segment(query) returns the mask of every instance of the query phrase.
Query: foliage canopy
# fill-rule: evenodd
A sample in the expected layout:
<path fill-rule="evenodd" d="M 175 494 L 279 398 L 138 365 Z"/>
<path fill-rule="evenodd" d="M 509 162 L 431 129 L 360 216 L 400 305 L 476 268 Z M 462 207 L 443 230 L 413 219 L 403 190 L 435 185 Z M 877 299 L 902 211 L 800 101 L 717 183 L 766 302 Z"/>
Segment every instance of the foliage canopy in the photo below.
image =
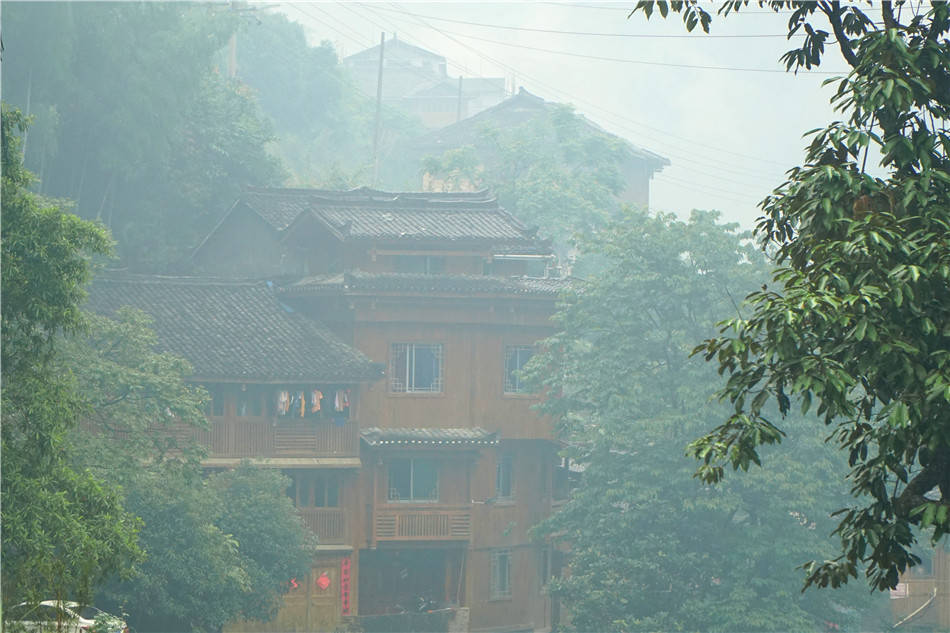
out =
<path fill-rule="evenodd" d="M 560 330 L 531 362 L 529 370 L 549 394 L 541 407 L 557 421 L 559 437 L 568 444 L 565 453 L 581 471 L 579 484 L 568 502 L 537 531 L 567 545 L 571 574 L 554 582 L 553 590 L 566 604 L 576 631 L 692 630 L 823 630 L 823 621 L 853 629 L 862 596 L 802 596 L 795 564 L 813 551 L 831 552 L 829 512 L 846 496 L 839 482 L 844 470 L 843 460 L 807 430 L 805 420 L 794 421 L 793 452 L 773 456 L 770 470 L 717 488 L 699 485 L 693 477 L 694 463 L 683 454 L 683 445 L 724 413 L 725 407 L 711 400 L 716 384 L 714 369 L 688 353 L 696 343 L 715 332 L 715 323 L 725 313 L 736 311 L 741 297 L 767 277 L 765 259 L 733 225 L 720 225 L 714 212 L 694 212 L 687 223 L 668 216 L 628 211 L 599 235 L 583 242 L 583 248 L 603 254 L 604 270 L 571 290 L 556 317 Z"/>
<path fill-rule="evenodd" d="M 840 556 L 807 565 L 807 584 L 838 587 L 865 567 L 869 582 L 877 590 L 895 586 L 902 571 L 920 561 L 911 550 L 920 531 L 928 532 L 934 543 L 950 531 L 950 294 L 950 137 L 945 126 L 950 109 L 950 7 L 944 3 L 922 4 L 882 2 L 879 20 L 858 5 L 833 2 L 762 2 L 758 5 L 789 12 L 788 35 L 805 32 L 803 43 L 782 57 L 788 69 L 812 68 L 822 61 L 825 43 L 834 41 L 852 69 L 838 84 L 832 101 L 844 118 L 812 133 L 803 166 L 790 170 L 787 180 L 763 201 L 757 236 L 779 265 L 773 285 L 751 295 L 751 316 L 726 322 L 720 336 L 709 340 L 699 350 L 729 378 L 720 396 L 734 405 L 726 422 L 691 445 L 691 452 L 703 462 L 697 474 L 708 483 L 722 480 L 725 466 L 744 470 L 759 462 L 759 447 L 780 442 L 785 434 L 766 405 L 776 403 L 781 417 L 789 414 L 795 398 L 807 412 L 813 405 L 830 430 L 830 439 L 849 459 L 853 501 L 839 513 Z M 655 9 L 681 13 L 688 28 L 709 28 L 711 18 L 698 2 L 658 2 Z M 871 176 L 865 169 L 869 152 L 879 155 L 883 177 Z M 741 10 L 748 2 L 724 2 L 722 15 Z M 636 8 L 650 16 L 654 4 L 642 1 Z M 817 27 L 819 19 L 827 20 L 832 32 Z"/>

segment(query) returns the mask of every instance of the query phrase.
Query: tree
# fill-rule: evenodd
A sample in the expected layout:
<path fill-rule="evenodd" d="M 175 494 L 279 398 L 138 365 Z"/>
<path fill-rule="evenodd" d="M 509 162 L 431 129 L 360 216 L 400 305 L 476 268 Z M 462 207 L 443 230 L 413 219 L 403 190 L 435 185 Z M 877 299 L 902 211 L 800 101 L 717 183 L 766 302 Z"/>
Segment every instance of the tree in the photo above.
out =
<path fill-rule="evenodd" d="M 848 457 L 853 498 L 839 513 L 840 552 L 833 558 L 807 564 L 806 585 L 839 587 L 863 568 L 873 589 L 895 587 L 901 572 L 920 561 L 911 548 L 922 533 L 936 544 L 950 529 L 950 254 L 950 138 L 945 127 L 950 105 L 950 7 L 942 2 L 914 7 L 903 3 L 881 2 L 879 21 L 856 5 L 833 2 L 760 2 L 760 6 L 789 11 L 789 35 L 805 31 L 803 44 L 782 57 L 790 70 L 818 66 L 831 35 L 852 71 L 839 81 L 832 101 L 845 118 L 812 133 L 803 166 L 790 170 L 788 180 L 763 201 L 757 236 L 779 266 L 772 286 L 750 295 L 751 316 L 727 321 L 721 333 L 697 350 L 729 377 L 719 396 L 734 406 L 724 423 L 692 444 L 691 451 L 702 463 L 697 475 L 707 483 L 722 481 L 725 466 L 745 470 L 760 461 L 760 447 L 783 440 L 777 417 L 788 415 L 796 399 L 806 411 L 814 405 L 830 432 L 829 440 Z M 699 24 L 708 31 L 711 18 L 698 3 L 655 3 L 661 14 L 680 11 L 689 30 Z M 880 154 L 881 178 L 865 173 L 868 153 Z M 724 15 L 740 10 L 747 2 L 726 2 L 719 11 Z M 649 16 L 655 5 L 642 1 L 637 7 Z M 816 26 L 820 17 L 830 23 L 831 33 Z M 777 416 L 765 408 L 776 403 Z"/>
<path fill-rule="evenodd" d="M 286 490 L 289 481 L 278 472 L 248 466 L 202 478 L 199 472 L 178 465 L 178 469 L 146 472 L 127 483 L 127 506 L 145 520 L 140 540 L 149 557 L 130 578 L 109 583 L 98 596 L 101 604 L 128 611 L 130 625 L 142 631 L 216 631 L 237 619 L 269 620 L 273 616 L 292 578 L 306 575 L 312 560 L 314 539 L 295 512 Z"/>
<path fill-rule="evenodd" d="M 87 601 L 96 585 L 113 572 L 124 573 L 141 554 L 136 544 L 137 520 L 122 508 L 119 491 L 85 470 L 73 469 L 68 459 L 65 436 L 86 410 L 72 376 L 59 372 L 53 361 L 64 336 L 75 336 L 85 325 L 79 309 L 90 272 L 89 256 L 108 254 L 112 243 L 105 229 L 65 212 L 60 206 L 27 191 L 33 176 L 23 168 L 19 135 L 26 131 L 28 121 L 19 111 L 4 109 L 2 115 L 2 360 L 3 377 L 2 406 L 4 419 L 2 427 L 3 561 L 2 591 L 4 607 L 23 601 L 55 598 Z"/>
<path fill-rule="evenodd" d="M 441 157 L 429 157 L 424 160 L 424 171 L 441 180 L 450 188 L 458 188 L 462 184 L 476 188 L 492 186 L 502 204 L 518 218 L 532 225 L 543 227 L 540 232 L 543 237 L 553 239 L 561 255 L 567 255 L 576 233 L 588 233 L 602 229 L 608 219 L 619 211 L 619 197 L 625 187 L 620 168 L 628 152 L 617 139 L 596 131 L 569 107 L 560 106 L 519 126 L 504 131 L 490 127 L 482 130 L 475 145 L 447 151 Z"/>
<path fill-rule="evenodd" d="M 157 340 L 146 313 L 123 307 L 111 318 L 96 314 L 86 314 L 87 329 L 64 344 L 58 361 L 63 373 L 72 373 L 89 406 L 82 426 L 71 433 L 68 443 L 72 460 L 81 467 L 102 474 L 122 486 L 125 506 L 145 521 L 138 537 L 147 557 L 126 578 L 113 577 L 98 594 L 99 605 L 130 613 L 129 622 L 137 629 L 215 631 L 236 618 L 268 619 L 275 611 L 291 577 L 304 575 L 310 566 L 313 537 L 298 516 L 286 491 L 288 483 L 280 473 L 248 467 L 203 478 L 200 460 L 203 452 L 194 441 L 195 431 L 207 427 L 204 411 L 207 396 L 203 389 L 187 382 L 192 367 L 182 358 L 156 350 Z"/>
<path fill-rule="evenodd" d="M 163 272 L 171 270 L 219 220 L 243 185 L 277 185 L 284 176 L 278 161 L 267 152 L 272 133 L 250 92 L 214 69 L 221 51 L 239 25 L 235 12 L 219 7 L 166 3 L 54 3 L 6 3 L 1 10 L 5 24 L 3 92 L 6 100 L 36 115 L 36 124 L 25 147 L 25 163 L 40 174 L 42 194 L 74 199 L 78 216 L 101 219 L 118 241 L 118 254 L 134 269 Z"/>
<path fill-rule="evenodd" d="M 720 224 L 716 213 L 694 211 L 689 221 L 627 210 L 598 236 L 585 240 L 581 248 L 602 254 L 605 270 L 572 288 L 555 318 L 560 330 L 531 361 L 528 372 L 547 394 L 541 409 L 555 419 L 559 438 L 567 444 L 565 455 L 582 470 L 578 485 L 567 504 L 535 530 L 567 549 L 570 573 L 553 583 L 553 591 L 567 605 L 573 628 L 580 631 L 733 630 L 825 630 L 824 622 L 855 629 L 862 595 L 801 595 L 795 565 L 808 551 L 831 551 L 829 512 L 846 494 L 836 482 L 845 468 L 842 460 L 796 420 L 792 452 L 773 456 L 770 471 L 717 488 L 699 485 L 692 476 L 694 465 L 683 453 L 684 444 L 723 413 L 724 407 L 712 401 L 716 372 L 689 352 L 697 342 L 710 335 L 723 312 L 736 312 L 740 298 L 767 276 L 764 258 L 735 226 Z"/>

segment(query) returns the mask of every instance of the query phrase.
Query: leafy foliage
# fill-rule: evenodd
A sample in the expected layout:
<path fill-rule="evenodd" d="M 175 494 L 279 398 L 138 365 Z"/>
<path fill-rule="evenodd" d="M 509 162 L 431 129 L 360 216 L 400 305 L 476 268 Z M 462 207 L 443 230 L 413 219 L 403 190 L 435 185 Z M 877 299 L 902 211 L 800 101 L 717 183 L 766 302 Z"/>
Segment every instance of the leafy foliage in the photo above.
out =
<path fill-rule="evenodd" d="M 90 272 L 89 255 L 109 253 L 111 242 L 105 229 L 84 221 L 26 190 L 33 177 L 22 165 L 19 135 L 27 130 L 27 120 L 20 112 L 4 108 L 2 116 L 2 193 L 4 213 L 2 227 L 2 365 L 4 380 L 2 395 L 3 423 L 2 427 L 3 561 L 2 591 L 4 606 L 54 597 L 88 600 L 95 585 L 110 573 L 123 572 L 141 555 L 136 545 L 137 520 L 123 509 L 118 491 L 84 470 L 73 470 L 67 456 L 65 437 L 86 409 L 72 377 L 59 371 L 53 362 L 63 334 L 75 335 L 84 325 L 79 308 Z"/>
<path fill-rule="evenodd" d="M 7 3 L 1 10 L 6 27 L 3 87 L 6 99 L 37 114 L 36 128 L 26 144 L 25 162 L 40 174 L 42 193 L 74 199 L 79 216 L 102 219 L 119 241 L 119 254 L 134 268 L 158 271 L 170 271 L 213 225 L 242 186 L 276 184 L 283 178 L 279 163 L 267 151 L 272 133 L 261 117 L 255 100 L 236 82 L 225 79 L 214 71 L 215 58 L 237 26 L 235 15 L 223 8 L 171 3 Z"/>
<path fill-rule="evenodd" d="M 603 228 L 607 220 L 619 210 L 618 196 L 625 189 L 620 169 L 628 150 L 615 139 L 595 131 L 568 107 L 564 106 L 512 129 L 487 128 L 482 131 L 476 145 L 447 151 L 440 157 L 428 157 L 424 163 L 425 171 L 451 189 L 462 186 L 478 188 L 492 186 L 501 204 L 525 223 L 541 227 L 540 235 L 554 240 L 562 254 L 567 254 L 576 233 L 589 233 Z"/>
<path fill-rule="evenodd" d="M 815 17 L 825 17 L 852 72 L 838 81 L 833 102 L 845 118 L 813 133 L 803 166 L 789 171 L 789 178 L 765 200 L 757 234 L 780 265 L 773 286 L 751 295 L 752 316 L 727 322 L 720 337 L 708 340 L 700 350 L 729 377 L 720 395 L 735 406 L 725 423 L 692 444 L 692 453 L 703 462 L 698 474 L 707 482 L 721 481 L 725 466 L 744 469 L 759 461 L 759 446 L 781 442 L 784 433 L 765 407 L 771 402 L 786 416 L 796 398 L 807 411 L 814 403 L 838 447 L 848 457 L 853 500 L 839 515 L 840 556 L 809 564 L 807 584 L 837 587 L 856 576 L 864 563 L 871 587 L 882 590 L 896 585 L 900 572 L 920 561 L 911 549 L 922 530 L 936 542 L 950 530 L 950 285 L 950 136 L 944 127 L 950 106 L 950 8 L 942 3 L 924 6 L 902 21 L 902 3 L 882 3 L 879 23 L 857 6 L 836 3 L 768 2 L 769 8 L 790 10 L 789 33 L 805 30 L 804 44 L 783 57 L 789 69 L 818 65 L 829 33 L 813 26 Z M 879 154 L 885 177 L 873 177 L 864 171 L 869 151 Z M 703 9 L 695 3 L 670 3 L 671 10 L 694 13 Z M 746 2 L 725 2 L 720 13 L 738 11 Z"/>
<path fill-rule="evenodd" d="M 312 537 L 294 511 L 286 491 L 287 482 L 279 472 L 247 467 L 203 478 L 186 469 L 148 472 L 126 484 L 128 508 L 143 517 L 145 524 L 140 540 L 149 557 L 128 580 L 110 583 L 100 594 L 101 604 L 121 606 L 130 613 L 129 623 L 140 631 L 218 631 L 228 622 L 240 618 L 268 620 L 274 613 L 290 578 L 307 573 L 312 555 Z"/>
<path fill-rule="evenodd" d="M 772 456 L 769 471 L 719 487 L 700 486 L 692 476 L 695 465 L 683 453 L 684 444 L 722 414 L 724 407 L 710 400 L 715 388 L 715 372 L 689 353 L 696 343 L 715 331 L 715 321 L 725 312 L 736 312 L 740 298 L 767 276 L 764 258 L 733 225 L 718 224 L 716 213 L 695 211 L 687 223 L 673 217 L 628 211 L 596 237 L 585 241 L 582 248 L 604 254 L 605 270 L 569 292 L 556 318 L 561 330 L 530 363 L 529 372 L 549 393 L 541 409 L 555 418 L 568 457 L 583 469 L 578 487 L 564 507 L 537 528 L 539 533 L 566 545 L 571 573 L 554 583 L 553 590 L 566 604 L 576 631 L 694 630 L 824 630 L 824 622 L 855 629 L 860 596 L 802 596 L 795 565 L 811 551 L 832 551 L 830 511 L 845 495 L 837 483 L 845 465 L 801 419 L 794 424 L 793 451 Z"/>
<path fill-rule="evenodd" d="M 305 574 L 312 556 L 312 536 L 297 515 L 286 492 L 287 482 L 279 473 L 248 467 L 203 478 L 200 463 L 202 452 L 193 440 L 196 430 L 206 427 L 204 390 L 185 382 L 192 369 L 184 359 L 154 351 L 156 340 L 148 315 L 125 307 L 112 319 L 99 315 L 87 314 L 88 330 L 64 345 L 60 361 L 64 371 L 72 370 L 89 406 L 83 425 L 68 438 L 72 457 L 77 463 L 122 485 L 126 507 L 144 520 L 139 539 L 147 557 L 128 578 L 113 578 L 100 593 L 100 603 L 130 614 L 131 624 L 140 630 L 219 630 L 224 624 L 238 618 L 268 619 L 274 612 L 290 577 Z"/>

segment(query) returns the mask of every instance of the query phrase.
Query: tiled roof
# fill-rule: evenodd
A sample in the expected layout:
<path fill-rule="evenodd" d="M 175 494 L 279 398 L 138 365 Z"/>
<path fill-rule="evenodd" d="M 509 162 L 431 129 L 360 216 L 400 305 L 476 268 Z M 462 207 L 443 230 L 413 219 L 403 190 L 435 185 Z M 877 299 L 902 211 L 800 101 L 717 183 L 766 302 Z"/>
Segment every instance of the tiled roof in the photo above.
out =
<path fill-rule="evenodd" d="M 281 289 L 280 292 L 295 295 L 306 294 L 387 292 L 431 294 L 490 295 L 507 295 L 555 297 L 570 285 L 571 280 L 562 278 L 508 277 L 507 278 L 479 275 L 400 273 L 373 273 L 354 271 L 345 273 L 307 277 Z"/>
<path fill-rule="evenodd" d="M 188 359 L 193 366 L 196 378 L 229 380 L 343 383 L 378 379 L 382 374 L 381 368 L 338 338 L 324 326 L 281 305 L 274 291 L 264 282 L 241 282 L 186 278 L 105 275 L 96 278 L 89 291 L 88 309 L 110 316 L 122 306 L 129 305 L 151 315 L 160 348 Z"/>
<path fill-rule="evenodd" d="M 479 427 L 469 428 L 383 428 L 371 427 L 361 430 L 361 438 L 370 446 L 452 446 L 463 447 L 489 445 L 496 445 L 499 439 L 497 432 L 490 432 Z"/>
<path fill-rule="evenodd" d="M 248 206 L 277 231 L 283 231 L 296 221 L 315 220 L 324 224 L 343 240 L 407 241 L 440 243 L 451 242 L 481 243 L 514 249 L 523 248 L 531 252 L 546 248 L 535 236 L 535 231 L 529 229 L 497 204 L 497 200 L 487 191 L 450 193 L 436 192 L 388 192 L 364 188 L 347 191 L 336 191 L 309 189 L 274 189 L 248 188 L 237 202 Z"/>

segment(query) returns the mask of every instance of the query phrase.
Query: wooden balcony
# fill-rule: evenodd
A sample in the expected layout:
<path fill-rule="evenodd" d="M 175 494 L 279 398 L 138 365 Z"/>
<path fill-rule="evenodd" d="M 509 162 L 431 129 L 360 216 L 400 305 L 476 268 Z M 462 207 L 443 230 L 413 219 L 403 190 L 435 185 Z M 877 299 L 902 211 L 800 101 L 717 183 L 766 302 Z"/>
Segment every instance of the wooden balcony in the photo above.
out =
<path fill-rule="evenodd" d="M 374 541 L 416 541 L 445 540 L 467 540 L 471 538 L 471 509 L 467 506 L 454 507 L 423 505 L 410 505 L 404 506 L 391 504 L 376 508 L 373 521 Z"/>
<path fill-rule="evenodd" d="M 212 418 L 211 428 L 197 433 L 197 441 L 208 449 L 210 458 L 293 457 L 357 457 L 359 453 L 359 437 L 358 424 L 353 420 L 347 420 L 344 425 L 338 426 L 330 421 L 274 421 L 269 418 L 236 419 L 232 418 Z"/>
<path fill-rule="evenodd" d="M 338 545 L 347 543 L 347 525 L 346 514 L 342 508 L 298 508 L 298 512 L 306 524 L 318 537 L 320 545 Z"/>

